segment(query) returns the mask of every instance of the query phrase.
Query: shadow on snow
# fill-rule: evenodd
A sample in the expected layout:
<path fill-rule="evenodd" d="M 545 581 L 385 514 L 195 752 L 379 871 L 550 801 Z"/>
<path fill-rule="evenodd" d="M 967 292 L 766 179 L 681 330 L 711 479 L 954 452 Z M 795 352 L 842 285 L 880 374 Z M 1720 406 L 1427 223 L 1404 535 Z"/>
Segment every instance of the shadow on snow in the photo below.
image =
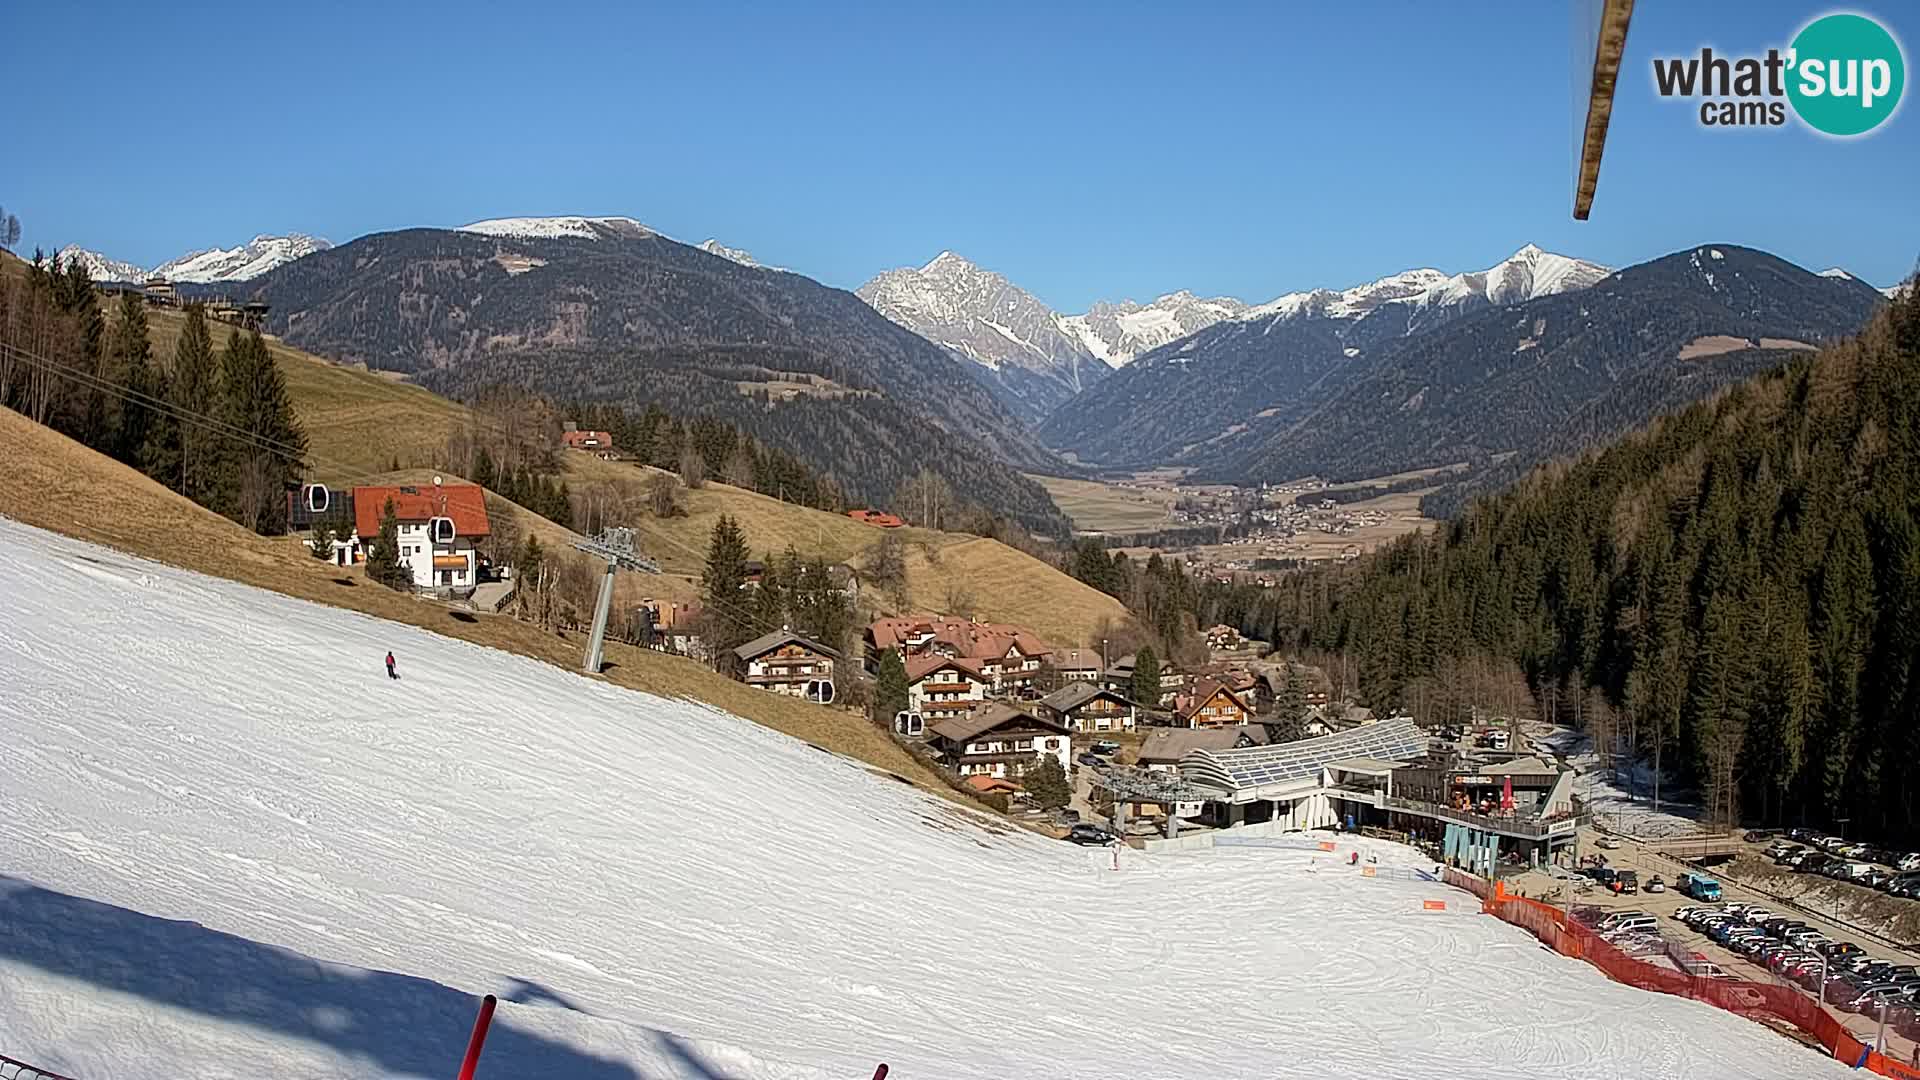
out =
<path fill-rule="evenodd" d="M 111 990 L 315 1043 L 376 1064 L 382 1071 L 430 1078 L 456 1072 L 481 999 L 428 979 L 316 961 L 299 953 L 209 929 L 195 922 L 164 919 L 54 891 L 0 874 L 0 963 L 18 963 Z M 634 1068 L 516 1028 L 496 1016 L 482 1057 L 482 1075 L 564 1077 L 576 1080 L 640 1080 Z M 567 1006 L 565 1000 L 524 981 L 517 984 L 522 997 Z"/>

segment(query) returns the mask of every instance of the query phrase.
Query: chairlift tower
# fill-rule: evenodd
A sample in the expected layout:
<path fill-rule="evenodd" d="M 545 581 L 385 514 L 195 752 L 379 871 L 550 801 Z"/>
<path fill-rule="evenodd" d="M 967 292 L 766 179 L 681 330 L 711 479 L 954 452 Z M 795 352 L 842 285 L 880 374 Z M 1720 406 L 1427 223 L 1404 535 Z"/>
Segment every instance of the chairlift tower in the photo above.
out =
<path fill-rule="evenodd" d="M 594 537 L 577 540 L 572 545 L 578 550 L 606 561 L 606 567 L 597 601 L 595 615 L 582 669 L 588 674 L 597 674 L 602 670 L 605 631 L 611 607 L 616 570 L 625 570 L 655 574 L 662 573 L 657 563 L 640 552 L 633 529 L 626 527 L 607 527 Z"/>
<path fill-rule="evenodd" d="M 1178 837 L 1177 804 L 1181 802 L 1198 802 L 1217 797 L 1219 792 L 1191 783 L 1176 773 L 1160 773 L 1143 770 L 1114 768 L 1103 774 L 1095 774 L 1094 783 L 1108 790 L 1114 798 L 1114 823 L 1116 833 L 1124 836 L 1125 805 L 1127 801 L 1149 801 L 1167 807 L 1166 835 L 1169 840 Z"/>

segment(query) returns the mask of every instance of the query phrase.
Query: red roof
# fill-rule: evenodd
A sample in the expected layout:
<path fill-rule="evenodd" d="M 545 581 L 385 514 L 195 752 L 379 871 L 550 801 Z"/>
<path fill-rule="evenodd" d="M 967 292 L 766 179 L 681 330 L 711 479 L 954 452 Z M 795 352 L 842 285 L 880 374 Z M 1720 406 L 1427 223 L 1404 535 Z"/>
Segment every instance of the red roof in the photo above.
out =
<path fill-rule="evenodd" d="M 370 539 L 377 535 L 386 504 L 390 499 L 394 505 L 396 520 L 402 524 L 419 524 L 440 516 L 451 518 L 457 535 L 470 538 L 490 535 L 490 527 L 485 505 L 483 489 L 470 483 L 438 486 L 393 486 L 355 487 L 353 493 L 356 531 L 361 538 Z"/>
<path fill-rule="evenodd" d="M 1019 786 L 1010 781 L 985 775 L 976 774 L 966 778 L 965 783 L 976 792 L 986 794 L 998 792 L 1010 793 L 1020 791 Z"/>
<path fill-rule="evenodd" d="M 938 655 L 922 655 L 908 658 L 904 664 L 909 684 L 917 683 L 932 673 L 950 667 L 965 672 L 977 681 L 986 682 L 987 678 L 974 660 L 950 658 Z"/>
<path fill-rule="evenodd" d="M 614 443 L 608 431 L 575 430 L 562 432 L 563 443 L 570 448 L 579 449 L 611 449 Z"/>
<path fill-rule="evenodd" d="M 895 528 L 904 526 L 905 522 L 896 515 L 869 509 L 849 510 L 846 515 L 857 521 L 878 527 L 889 528 Z"/>
<path fill-rule="evenodd" d="M 1005 657 L 1011 648 L 1017 648 L 1024 657 L 1045 657 L 1051 652 L 1039 638 L 1026 628 L 1010 624 L 978 623 L 963 619 L 930 615 L 910 615 L 877 620 L 869 626 L 869 633 L 877 649 L 904 648 L 910 643 L 931 635 L 926 647 L 949 651 L 957 656 L 978 661 L 995 660 Z"/>

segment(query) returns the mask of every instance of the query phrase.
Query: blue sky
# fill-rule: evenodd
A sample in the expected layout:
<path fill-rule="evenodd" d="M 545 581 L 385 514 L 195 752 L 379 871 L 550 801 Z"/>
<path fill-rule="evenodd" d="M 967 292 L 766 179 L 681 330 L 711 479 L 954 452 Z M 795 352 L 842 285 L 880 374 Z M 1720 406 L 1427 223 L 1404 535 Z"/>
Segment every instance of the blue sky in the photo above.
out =
<path fill-rule="evenodd" d="M 1620 266 L 1706 241 L 1751 244 L 1815 269 L 1838 263 L 1883 286 L 1907 276 L 1920 253 L 1920 116 L 1911 102 L 1873 137 L 1841 143 L 1801 130 L 1705 131 L 1693 106 L 1654 96 L 1650 57 L 1781 45 L 1824 5 L 1755 2 L 1639 4 L 1593 220 L 1573 222 L 1575 12 L 1597 11 L 1596 0 L 1470 4 L 1401 3 L 1152 5 L 1127 3 L 809 4 L 423 3 L 403 4 L 18 4 L 5 15 L 8 82 L 34 91 L 8 114 L 0 203 L 23 220 L 23 249 L 78 243 L 143 265 L 261 233 L 310 232 L 341 242 L 369 232 L 505 215 L 628 214 L 688 243 L 711 236 L 843 288 L 950 248 L 1008 275 L 1059 309 L 1186 288 L 1259 301 L 1296 288 L 1350 284 L 1420 264 L 1455 271 L 1490 265 L 1526 242 Z M 1916 59 L 1920 6 L 1886 0 L 1852 8 L 1882 19 Z"/>

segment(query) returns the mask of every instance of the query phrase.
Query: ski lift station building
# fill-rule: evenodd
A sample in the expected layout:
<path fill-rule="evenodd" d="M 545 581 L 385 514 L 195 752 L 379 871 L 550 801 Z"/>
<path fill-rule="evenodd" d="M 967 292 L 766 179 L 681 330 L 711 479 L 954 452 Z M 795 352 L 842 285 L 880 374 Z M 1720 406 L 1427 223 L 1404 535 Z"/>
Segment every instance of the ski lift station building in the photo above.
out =
<path fill-rule="evenodd" d="M 1430 740 L 1411 719 L 1400 717 L 1342 732 L 1280 744 L 1191 749 L 1179 760 L 1178 775 L 1192 793 L 1202 795 L 1197 824 L 1214 829 L 1247 829 L 1257 835 L 1336 826 L 1385 828 L 1433 840 L 1462 864 L 1486 871 L 1500 857 L 1543 863 L 1575 843 L 1581 810 L 1572 793 L 1572 771 L 1532 759 L 1500 766 L 1467 769 L 1436 766 L 1429 756 Z M 1471 793 L 1491 791 L 1500 797 L 1501 806 L 1488 808 Z"/>

